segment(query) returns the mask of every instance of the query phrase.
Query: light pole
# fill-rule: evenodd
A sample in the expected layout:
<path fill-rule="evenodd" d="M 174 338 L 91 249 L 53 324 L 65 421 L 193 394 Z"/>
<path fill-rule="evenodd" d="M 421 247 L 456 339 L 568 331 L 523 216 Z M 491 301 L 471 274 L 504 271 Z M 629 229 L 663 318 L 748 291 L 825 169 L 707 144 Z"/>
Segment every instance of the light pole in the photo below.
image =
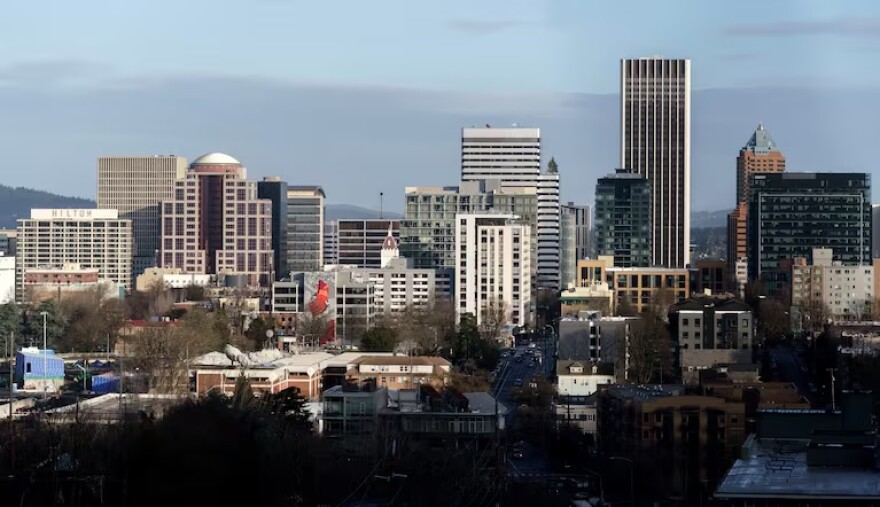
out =
<path fill-rule="evenodd" d="M 634 462 L 630 459 L 624 457 L 618 456 L 612 456 L 609 460 L 616 460 L 625 461 L 629 463 L 630 469 L 630 505 L 635 506 L 634 473 Z"/>
<path fill-rule="evenodd" d="M 42 310 L 40 313 L 43 319 L 43 369 L 44 391 L 44 400 L 48 397 L 47 375 L 48 374 L 47 367 L 47 320 L 48 312 Z"/>

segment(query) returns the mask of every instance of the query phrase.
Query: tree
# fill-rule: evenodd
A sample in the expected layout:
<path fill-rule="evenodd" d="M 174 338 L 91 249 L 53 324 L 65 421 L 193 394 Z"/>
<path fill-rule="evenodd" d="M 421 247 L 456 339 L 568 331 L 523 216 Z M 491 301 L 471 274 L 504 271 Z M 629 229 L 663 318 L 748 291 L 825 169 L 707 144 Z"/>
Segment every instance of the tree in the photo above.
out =
<path fill-rule="evenodd" d="M 800 316 L 802 329 L 813 333 L 822 331 L 830 316 L 830 311 L 825 303 L 820 298 L 811 298 L 798 308 Z"/>
<path fill-rule="evenodd" d="M 651 301 L 651 311 L 664 322 L 668 322 L 668 315 L 671 308 L 676 302 L 675 294 L 672 288 L 664 285 L 656 290 Z"/>
<path fill-rule="evenodd" d="M 628 297 L 624 296 L 625 297 L 620 298 L 617 305 L 616 312 L 617 316 L 633 317 L 638 315 L 638 312 L 636 308 L 632 303 Z"/>
<path fill-rule="evenodd" d="M 761 301 L 766 295 L 764 285 L 761 280 L 752 280 L 747 283 L 744 288 L 744 294 L 745 302 L 754 309 L 758 309 Z"/>
<path fill-rule="evenodd" d="M 42 347 L 43 327 L 43 319 L 42 312 L 46 312 L 46 326 L 45 333 L 47 341 L 47 346 L 50 348 L 57 347 L 59 338 L 66 332 L 67 322 L 63 313 L 55 301 L 50 299 L 42 301 L 35 308 L 33 307 L 25 314 L 24 333 L 33 345 L 37 343 Z"/>
<path fill-rule="evenodd" d="M 759 328 L 763 333 L 764 337 L 771 340 L 781 338 L 791 329 L 791 322 L 787 308 L 782 302 L 775 299 L 763 298 L 758 307 L 758 318 Z"/>
<path fill-rule="evenodd" d="M 217 319 L 216 315 L 210 315 L 202 310 L 190 311 L 176 326 L 170 325 L 165 327 L 145 329 L 132 343 L 134 365 L 142 370 L 149 378 L 151 390 L 162 393 L 178 392 L 188 390 L 187 383 L 189 360 L 207 352 L 219 350 L 229 338 L 228 331 L 218 330 L 216 325 Z"/>
<path fill-rule="evenodd" d="M 5 339 L 20 335 L 22 328 L 22 315 L 17 306 L 13 303 L 7 303 L 0 306 L 0 338 Z"/>
<path fill-rule="evenodd" d="M 497 340 L 500 336 L 502 330 L 509 320 L 509 314 L 508 305 L 500 298 L 495 298 L 490 300 L 484 305 L 482 309 L 480 322 L 478 326 L 478 330 L 481 338 L 485 340 Z"/>
<path fill-rule="evenodd" d="M 363 334 L 360 346 L 361 350 L 373 352 L 390 352 L 394 351 L 398 344 L 398 337 L 393 329 L 384 327 L 373 327 Z"/>
<path fill-rule="evenodd" d="M 322 314 L 316 315 L 312 315 L 306 311 L 301 318 L 297 320 L 295 333 L 299 336 L 311 343 L 318 343 L 327 336 L 331 328 L 335 323 L 331 322 L 326 315 Z"/>
<path fill-rule="evenodd" d="M 262 317 L 258 316 L 250 321 L 245 335 L 257 345 L 262 344 L 268 341 L 267 331 L 275 329 L 272 325 Z"/>
<path fill-rule="evenodd" d="M 638 323 L 632 326 L 628 342 L 620 351 L 624 356 L 624 362 L 628 353 L 630 380 L 640 384 L 650 383 L 655 377 L 662 379 L 665 374 L 671 373 L 670 362 L 670 345 L 668 329 L 659 316 L 651 312 L 645 312 Z"/>
<path fill-rule="evenodd" d="M 206 292 L 204 287 L 199 285 L 191 284 L 186 287 L 184 291 L 184 301 L 204 301 L 206 298 Z"/>

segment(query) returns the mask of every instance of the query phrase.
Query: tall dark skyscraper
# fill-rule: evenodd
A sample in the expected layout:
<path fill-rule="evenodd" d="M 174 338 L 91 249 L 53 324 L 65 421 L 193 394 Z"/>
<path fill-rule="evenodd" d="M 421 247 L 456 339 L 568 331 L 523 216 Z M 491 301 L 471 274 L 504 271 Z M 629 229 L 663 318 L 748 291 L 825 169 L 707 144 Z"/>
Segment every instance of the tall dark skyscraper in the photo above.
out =
<path fill-rule="evenodd" d="M 613 256 L 615 267 L 645 267 L 651 265 L 651 248 L 652 190 L 650 181 L 641 175 L 621 170 L 598 180 L 595 195 L 596 215 L 595 219 L 596 239 L 596 254 L 603 256 Z"/>
<path fill-rule="evenodd" d="M 865 173 L 755 173 L 750 177 L 750 202 L 748 215 L 749 279 L 762 278 L 768 291 L 775 292 L 779 285 L 780 261 L 800 257 L 812 259 L 813 249 L 826 248 L 833 250 L 833 258 L 847 265 L 869 265 L 871 261 L 871 202 L 870 175 Z"/>
<path fill-rule="evenodd" d="M 258 198 L 271 200 L 272 204 L 271 210 L 272 218 L 271 224 L 273 256 L 273 264 L 275 280 L 279 280 L 290 275 L 287 263 L 287 219 L 288 211 L 287 192 L 288 184 L 277 177 L 266 177 L 261 181 L 257 183 Z"/>
<path fill-rule="evenodd" d="M 690 109 L 690 60 L 653 58 L 625 59 L 621 61 L 621 167 L 645 176 L 651 183 L 653 195 L 652 265 L 668 267 L 684 267 L 690 262 L 690 138 L 691 132 Z"/>

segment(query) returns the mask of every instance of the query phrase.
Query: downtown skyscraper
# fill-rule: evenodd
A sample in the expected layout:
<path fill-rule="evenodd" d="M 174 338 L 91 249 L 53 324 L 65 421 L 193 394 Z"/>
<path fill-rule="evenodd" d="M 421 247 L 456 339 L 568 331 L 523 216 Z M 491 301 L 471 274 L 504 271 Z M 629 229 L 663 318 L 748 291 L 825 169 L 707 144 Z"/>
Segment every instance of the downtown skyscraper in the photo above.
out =
<path fill-rule="evenodd" d="M 160 222 L 160 202 L 172 198 L 174 194 L 175 182 L 185 176 L 188 161 L 183 157 L 170 155 L 168 156 L 139 156 L 99 157 L 98 164 L 97 208 L 104 210 L 110 209 L 119 211 L 119 218 L 131 220 L 134 237 L 134 252 L 132 265 L 133 277 L 142 274 L 147 267 L 156 266 L 161 231 Z"/>
<path fill-rule="evenodd" d="M 690 163 L 691 109 L 690 60 L 652 57 L 621 60 L 621 167 L 644 176 L 649 180 L 653 191 L 652 238 L 652 265 L 666 267 L 685 267 L 690 261 L 690 212 L 691 170 Z"/>

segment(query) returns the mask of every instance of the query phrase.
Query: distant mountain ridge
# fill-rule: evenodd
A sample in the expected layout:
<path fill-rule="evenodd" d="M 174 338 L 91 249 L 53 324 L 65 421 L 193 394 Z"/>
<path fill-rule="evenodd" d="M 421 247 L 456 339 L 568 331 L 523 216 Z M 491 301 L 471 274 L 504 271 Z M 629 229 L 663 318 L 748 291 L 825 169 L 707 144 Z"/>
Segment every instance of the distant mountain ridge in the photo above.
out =
<path fill-rule="evenodd" d="M 63 196 L 44 191 L 29 188 L 0 185 L 0 228 L 16 228 L 18 218 L 29 218 L 30 210 L 36 208 L 95 208 L 97 203 L 93 200 L 76 197 Z M 402 214 L 388 211 L 381 213 L 376 210 L 348 204 L 327 204 L 325 210 L 325 219 L 329 221 L 341 219 L 368 219 L 377 218 L 400 219 Z"/>
<path fill-rule="evenodd" d="M 14 228 L 17 224 L 17 218 L 30 218 L 30 210 L 36 208 L 96 208 L 95 201 L 83 198 L 62 196 L 48 192 L 29 188 L 0 185 L 0 228 Z"/>
<path fill-rule="evenodd" d="M 733 210 L 729 209 L 723 209 L 725 210 L 707 211 L 696 211 L 691 213 L 691 229 L 702 229 L 709 228 L 726 227 L 728 214 Z"/>

